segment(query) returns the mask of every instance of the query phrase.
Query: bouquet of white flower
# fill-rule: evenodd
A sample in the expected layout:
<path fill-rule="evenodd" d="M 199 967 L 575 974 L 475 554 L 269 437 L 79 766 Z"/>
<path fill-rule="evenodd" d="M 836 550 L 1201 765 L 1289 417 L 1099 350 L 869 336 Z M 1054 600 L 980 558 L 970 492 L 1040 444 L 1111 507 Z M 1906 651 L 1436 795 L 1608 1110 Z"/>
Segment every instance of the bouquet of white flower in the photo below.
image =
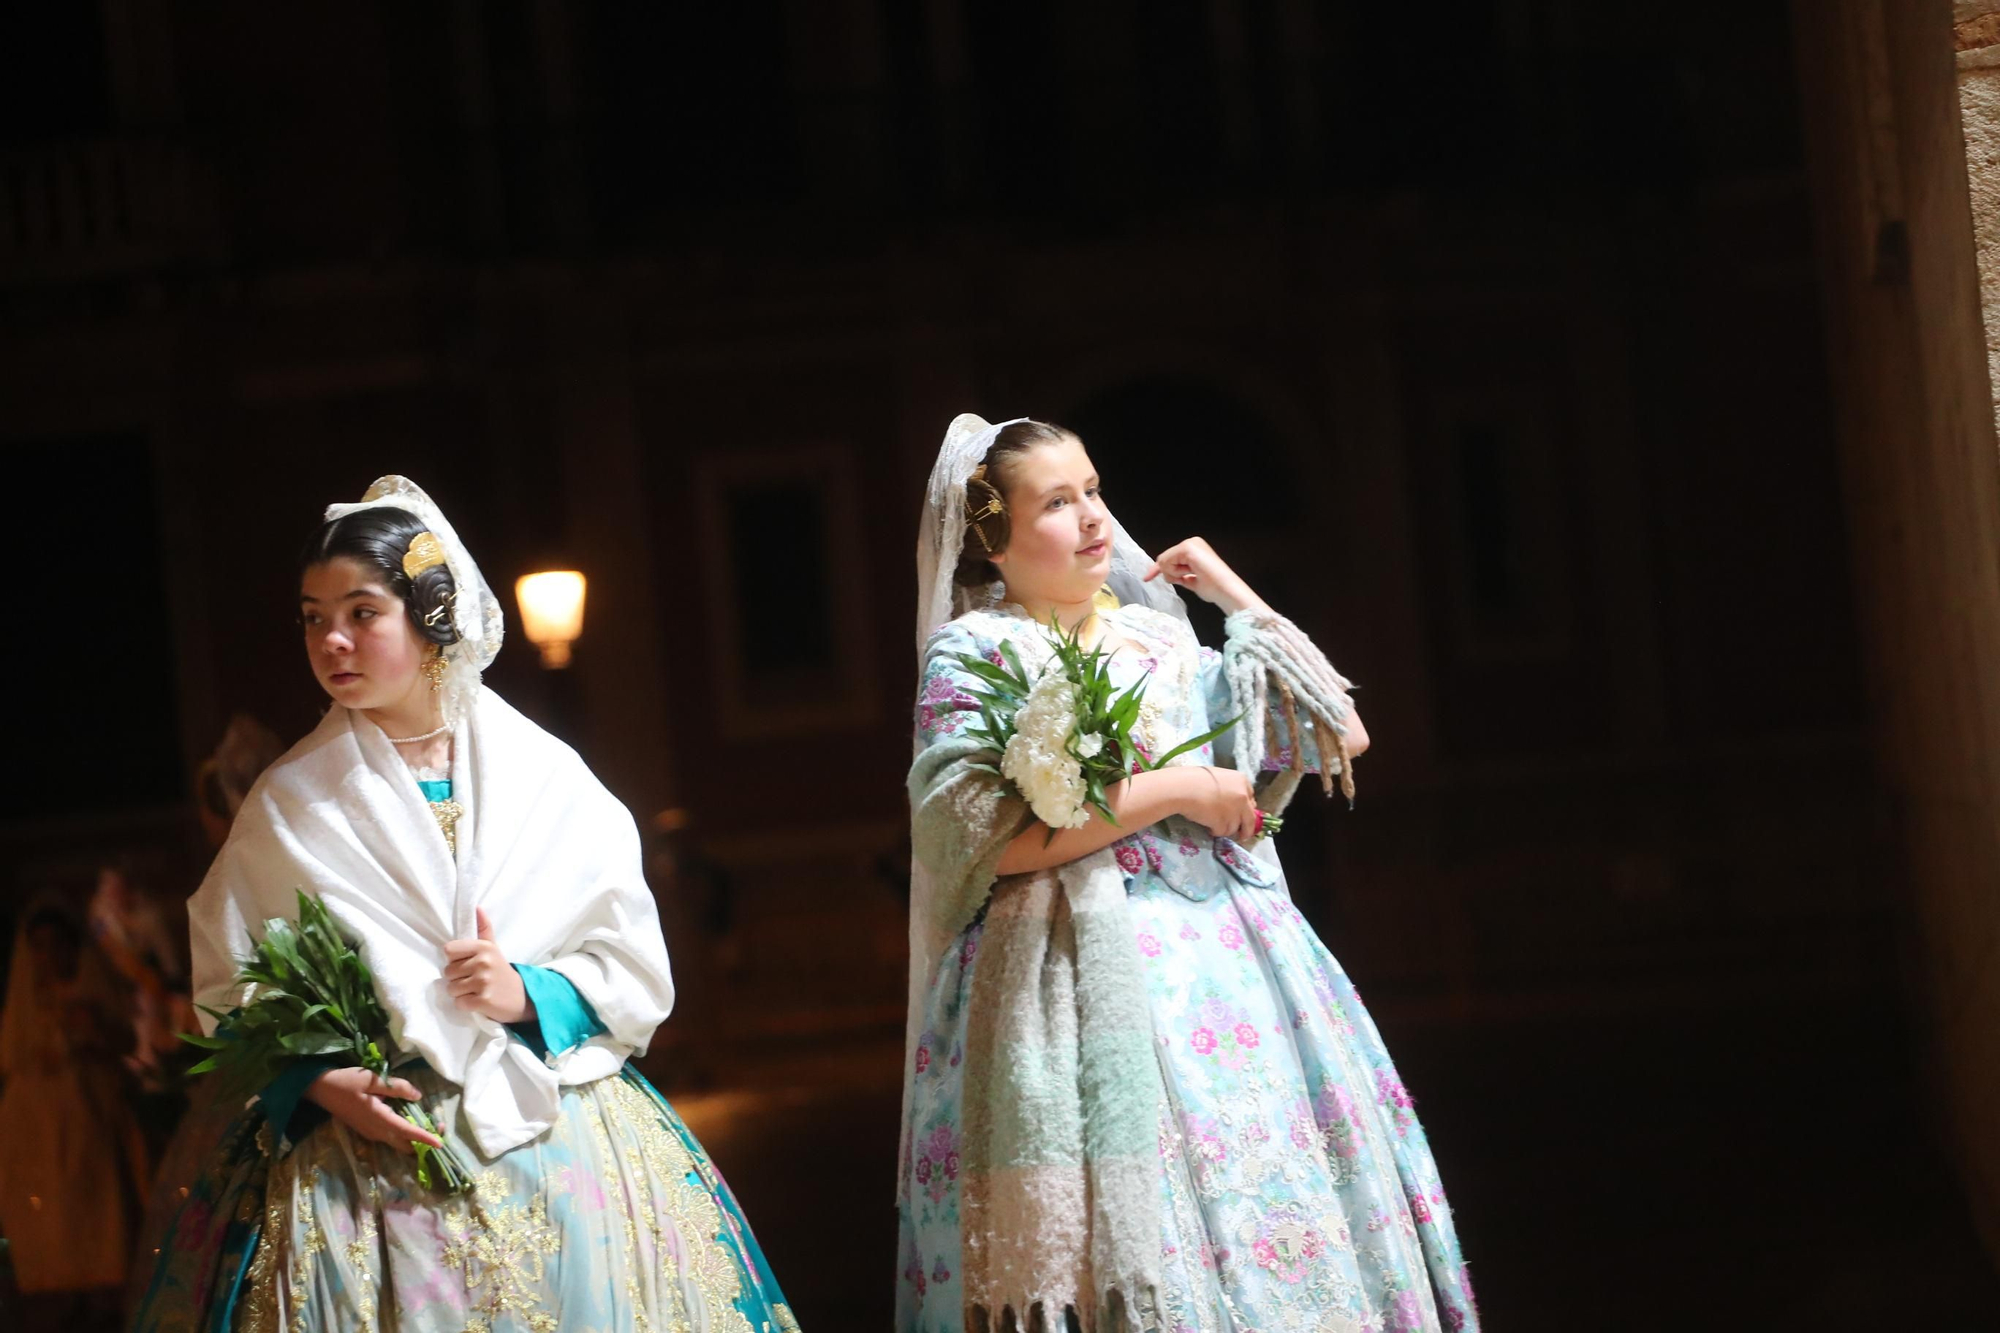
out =
<path fill-rule="evenodd" d="M 1224 734 L 1238 720 L 1234 718 L 1157 756 L 1148 756 L 1132 737 L 1146 681 L 1142 678 L 1120 692 L 1114 689 L 1108 673 L 1109 654 L 1081 646 L 1078 632 L 1066 632 L 1052 620 L 1047 633 L 1051 652 L 1037 673 L 1029 674 L 1011 642 L 999 646 L 1000 663 L 965 653 L 956 659 L 987 688 L 970 692 L 980 707 L 981 723 L 967 729 L 966 735 L 984 741 L 1001 755 L 1000 767 L 980 766 L 1007 778 L 1054 835 L 1056 829 L 1086 826 L 1093 807 L 1116 827 L 1106 789 L 1138 771 L 1154 770 Z M 1276 832 L 1275 821 L 1267 817 L 1263 831 Z"/>

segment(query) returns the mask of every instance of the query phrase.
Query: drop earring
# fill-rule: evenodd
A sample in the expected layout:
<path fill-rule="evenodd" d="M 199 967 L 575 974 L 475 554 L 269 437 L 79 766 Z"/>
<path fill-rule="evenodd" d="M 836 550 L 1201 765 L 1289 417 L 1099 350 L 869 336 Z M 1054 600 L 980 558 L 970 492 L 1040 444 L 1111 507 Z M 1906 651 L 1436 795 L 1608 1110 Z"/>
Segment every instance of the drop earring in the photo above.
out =
<path fill-rule="evenodd" d="M 420 669 L 429 681 L 431 690 L 434 694 L 440 692 L 443 688 L 447 667 L 443 647 L 438 647 L 434 652 L 422 665 Z"/>

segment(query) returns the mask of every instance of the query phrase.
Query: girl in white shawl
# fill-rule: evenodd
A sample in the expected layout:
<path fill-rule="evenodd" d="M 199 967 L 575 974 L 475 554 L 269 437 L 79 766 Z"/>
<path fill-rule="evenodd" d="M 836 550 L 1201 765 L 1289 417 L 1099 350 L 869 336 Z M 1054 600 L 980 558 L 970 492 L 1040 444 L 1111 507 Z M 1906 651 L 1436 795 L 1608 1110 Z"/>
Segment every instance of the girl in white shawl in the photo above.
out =
<path fill-rule="evenodd" d="M 241 1000 L 231 980 L 266 919 L 293 915 L 295 890 L 312 891 L 368 959 L 402 1059 L 390 1080 L 302 1060 L 255 1094 L 180 1207 L 137 1312 L 137 1329 L 613 1329 L 780 1330 L 797 1328 L 734 1201 L 693 1136 L 627 1059 L 644 1052 L 674 995 L 634 821 L 570 750 L 478 684 L 501 639 L 500 606 L 441 513 L 413 483 L 388 476 L 354 505 L 333 505 L 301 562 L 301 616 L 310 667 L 334 704 L 320 725 L 260 778 L 190 908 L 197 1002 L 221 1010 Z M 417 1182 L 413 1145 L 434 1139 L 392 1112 L 389 1100 L 423 1097 L 474 1180 L 469 1195 L 440 1195 Z"/>

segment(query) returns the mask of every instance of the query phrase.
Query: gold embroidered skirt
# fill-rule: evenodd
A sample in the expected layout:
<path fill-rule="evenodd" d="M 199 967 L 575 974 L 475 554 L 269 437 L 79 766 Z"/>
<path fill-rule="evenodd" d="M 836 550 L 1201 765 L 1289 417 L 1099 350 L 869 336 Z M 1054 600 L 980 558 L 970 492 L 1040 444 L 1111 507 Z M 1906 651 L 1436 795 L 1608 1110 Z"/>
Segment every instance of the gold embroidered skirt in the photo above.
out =
<path fill-rule="evenodd" d="M 482 1160 L 468 1138 L 449 1136 L 476 1179 L 466 1196 L 442 1196 L 416 1183 L 413 1161 L 332 1123 L 322 1124 L 268 1168 L 255 1241 L 234 1292 L 209 1290 L 184 1327 L 229 1326 L 252 1333 L 405 1330 L 439 1333 L 573 1330 L 792 1333 L 797 1327 L 740 1212 L 698 1143 L 655 1090 L 630 1070 L 565 1092 L 558 1122 L 543 1136 L 493 1161 Z M 457 1089 L 420 1065 L 399 1071 L 420 1086 L 440 1123 L 455 1126 Z M 156 1307 L 161 1328 L 181 1322 Z"/>

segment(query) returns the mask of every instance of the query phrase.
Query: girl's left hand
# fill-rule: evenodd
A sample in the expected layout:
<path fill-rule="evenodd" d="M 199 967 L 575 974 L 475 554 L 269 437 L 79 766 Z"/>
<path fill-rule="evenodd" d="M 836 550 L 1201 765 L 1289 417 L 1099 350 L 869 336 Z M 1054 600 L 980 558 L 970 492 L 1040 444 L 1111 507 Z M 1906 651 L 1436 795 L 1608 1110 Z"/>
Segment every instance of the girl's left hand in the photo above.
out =
<path fill-rule="evenodd" d="M 489 918 L 483 908 L 476 910 L 477 939 L 449 941 L 444 945 L 449 961 L 443 976 L 451 995 L 459 1008 L 476 1012 L 503 1024 L 522 1022 L 534 1016 L 523 983 L 495 942 Z"/>
<path fill-rule="evenodd" d="M 1163 576 L 1170 582 L 1187 589 L 1202 599 L 1231 613 L 1242 610 L 1270 610 L 1267 606 L 1222 559 L 1204 538 L 1192 537 L 1162 551 L 1144 575 L 1146 581 Z"/>

